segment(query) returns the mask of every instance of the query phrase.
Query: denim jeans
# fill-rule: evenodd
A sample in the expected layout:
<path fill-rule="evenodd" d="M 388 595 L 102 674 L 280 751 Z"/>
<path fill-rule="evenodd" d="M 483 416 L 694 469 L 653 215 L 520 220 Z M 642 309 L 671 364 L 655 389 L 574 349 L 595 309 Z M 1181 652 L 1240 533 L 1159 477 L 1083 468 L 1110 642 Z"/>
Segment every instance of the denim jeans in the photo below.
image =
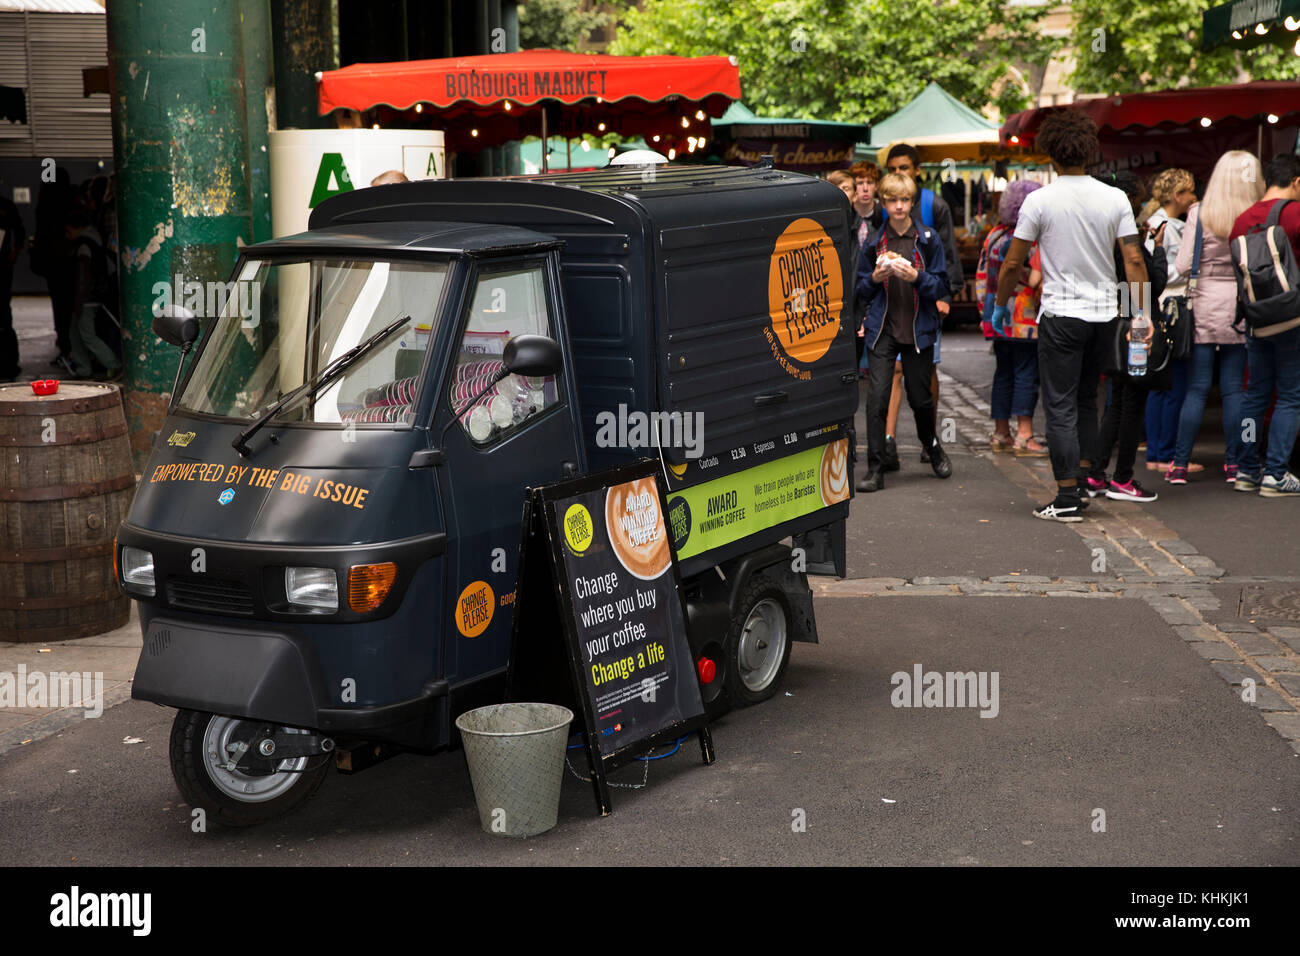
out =
<path fill-rule="evenodd" d="M 1241 427 L 1243 431 L 1243 447 L 1240 462 L 1241 470 L 1252 475 L 1259 473 L 1259 439 L 1265 416 L 1276 387 L 1277 397 L 1269 430 L 1269 440 L 1263 474 L 1279 479 L 1285 474 L 1300 424 L 1300 327 L 1272 337 L 1262 338 L 1248 335 L 1245 346 L 1249 370 L 1249 381 L 1241 407 Z"/>
<path fill-rule="evenodd" d="M 1187 392 L 1190 360 L 1172 361 L 1172 387 L 1165 391 L 1151 391 L 1146 399 L 1145 418 L 1147 444 L 1146 461 L 1151 462 L 1168 462 L 1174 459 L 1181 410 Z"/>
<path fill-rule="evenodd" d="M 1223 424 L 1225 443 L 1225 465 L 1239 465 L 1241 457 L 1241 410 L 1243 391 L 1243 376 L 1246 360 L 1246 346 L 1240 345 L 1195 344 L 1192 359 L 1187 392 L 1179 419 L 1177 441 L 1172 460 L 1174 465 L 1184 467 L 1189 463 L 1196 438 L 1200 428 L 1207 397 L 1212 381 L 1216 355 L 1220 364 L 1220 387 L 1223 403 Z"/>
<path fill-rule="evenodd" d="M 1039 384 L 1038 377 L 1038 348 L 1036 339 L 1018 339 L 994 338 L 993 343 L 996 365 L 991 394 L 991 418 L 995 421 L 1007 420 L 1014 416 L 1032 417 L 1037 404 Z"/>

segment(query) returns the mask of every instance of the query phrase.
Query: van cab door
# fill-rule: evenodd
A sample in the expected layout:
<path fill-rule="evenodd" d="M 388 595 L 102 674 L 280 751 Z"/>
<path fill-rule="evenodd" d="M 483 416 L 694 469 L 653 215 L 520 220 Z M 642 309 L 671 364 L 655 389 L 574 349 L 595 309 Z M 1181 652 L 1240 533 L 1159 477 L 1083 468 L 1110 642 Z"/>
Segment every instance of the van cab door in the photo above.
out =
<path fill-rule="evenodd" d="M 445 507 L 449 539 L 446 613 L 453 619 L 444 622 L 444 675 L 453 684 L 482 677 L 503 678 L 509 651 L 525 487 L 547 484 L 586 470 L 572 372 L 572 360 L 564 319 L 556 255 L 479 259 L 470 274 L 464 308 L 452 341 L 450 364 L 435 407 L 435 434 L 443 433 L 444 465 L 437 470 Z M 509 375 L 471 405 L 471 400 L 500 369 L 505 342 L 524 333 L 550 336 L 560 344 L 565 364 L 558 374 L 543 378 Z"/>

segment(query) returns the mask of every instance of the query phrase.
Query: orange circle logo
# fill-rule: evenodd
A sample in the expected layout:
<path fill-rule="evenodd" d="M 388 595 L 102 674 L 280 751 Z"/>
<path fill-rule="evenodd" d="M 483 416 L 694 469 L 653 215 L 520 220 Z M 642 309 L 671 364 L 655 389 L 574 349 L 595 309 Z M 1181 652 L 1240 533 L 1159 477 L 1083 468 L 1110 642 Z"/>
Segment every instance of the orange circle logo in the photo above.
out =
<path fill-rule="evenodd" d="M 842 439 L 825 446 L 820 465 L 820 490 L 823 501 L 827 506 L 847 499 L 849 495 L 849 476 L 847 446 L 847 439 Z"/>
<path fill-rule="evenodd" d="M 840 258 L 834 244 L 820 224 L 809 218 L 800 218 L 789 224 L 777 240 L 770 261 L 768 294 L 771 323 L 769 333 L 775 346 L 789 359 L 805 365 L 814 363 L 825 355 L 839 330 L 844 291 Z"/>
<path fill-rule="evenodd" d="M 456 604 L 455 610 L 457 629 L 467 638 L 477 637 L 485 631 L 490 624 L 493 617 L 495 606 L 495 596 L 490 585 L 482 581 L 470 583 L 461 593 Z"/>

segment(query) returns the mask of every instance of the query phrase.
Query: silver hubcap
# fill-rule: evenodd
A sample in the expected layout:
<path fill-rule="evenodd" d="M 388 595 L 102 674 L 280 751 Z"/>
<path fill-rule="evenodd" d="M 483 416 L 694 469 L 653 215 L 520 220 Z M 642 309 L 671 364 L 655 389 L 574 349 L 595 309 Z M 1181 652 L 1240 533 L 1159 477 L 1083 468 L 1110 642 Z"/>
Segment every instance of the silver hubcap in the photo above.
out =
<path fill-rule="evenodd" d="M 215 716 L 209 722 L 203 741 L 203 751 L 207 774 L 221 792 L 241 802 L 258 803 L 272 800 L 284 794 L 299 781 L 300 773 L 308 764 L 308 756 L 281 760 L 277 765 L 277 772 L 261 775 L 251 775 L 239 770 L 227 770 L 226 765 L 234 756 L 233 748 L 237 747 L 239 739 L 234 733 L 243 721 L 227 717 Z M 309 731 L 296 728 L 278 728 L 282 732 L 305 734 Z M 252 740 L 250 746 L 256 748 L 261 741 Z"/>
<path fill-rule="evenodd" d="M 772 598 L 764 598 L 751 609 L 740 635 L 737 655 L 742 683 L 749 690 L 756 693 L 764 691 L 775 678 L 784 656 L 788 635 L 785 613 L 781 605 Z"/>

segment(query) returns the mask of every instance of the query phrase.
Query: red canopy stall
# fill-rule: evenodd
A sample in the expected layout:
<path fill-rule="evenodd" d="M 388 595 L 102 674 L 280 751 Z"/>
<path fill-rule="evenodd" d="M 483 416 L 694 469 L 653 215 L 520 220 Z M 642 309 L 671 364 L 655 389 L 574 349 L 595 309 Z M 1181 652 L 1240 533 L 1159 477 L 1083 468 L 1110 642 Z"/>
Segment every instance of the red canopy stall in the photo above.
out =
<path fill-rule="evenodd" d="M 532 50 L 514 53 L 378 64 L 356 64 L 318 75 L 319 111 L 324 114 L 338 108 L 385 111 L 385 119 L 405 125 L 426 125 L 431 118 L 443 129 L 448 150 L 471 151 L 530 136 L 618 133 L 625 137 L 640 136 L 662 152 L 710 133 L 709 117 L 720 117 L 731 101 L 740 97 L 739 73 L 735 57 L 619 56 Z"/>
<path fill-rule="evenodd" d="M 1045 116 L 1058 109 L 1082 110 L 1093 118 L 1100 130 L 1100 158 L 1091 171 L 1098 172 L 1129 168 L 1145 175 L 1170 165 L 1185 168 L 1201 179 L 1208 178 L 1217 159 L 1227 150 L 1240 149 L 1255 153 L 1265 162 L 1277 153 L 1294 151 L 1300 126 L 1300 84 L 1278 80 L 1212 87 L 1175 89 L 1102 98 L 1078 100 L 1066 106 L 1038 108 L 1011 115 L 998 133 L 1003 146 L 1031 145 Z"/>

